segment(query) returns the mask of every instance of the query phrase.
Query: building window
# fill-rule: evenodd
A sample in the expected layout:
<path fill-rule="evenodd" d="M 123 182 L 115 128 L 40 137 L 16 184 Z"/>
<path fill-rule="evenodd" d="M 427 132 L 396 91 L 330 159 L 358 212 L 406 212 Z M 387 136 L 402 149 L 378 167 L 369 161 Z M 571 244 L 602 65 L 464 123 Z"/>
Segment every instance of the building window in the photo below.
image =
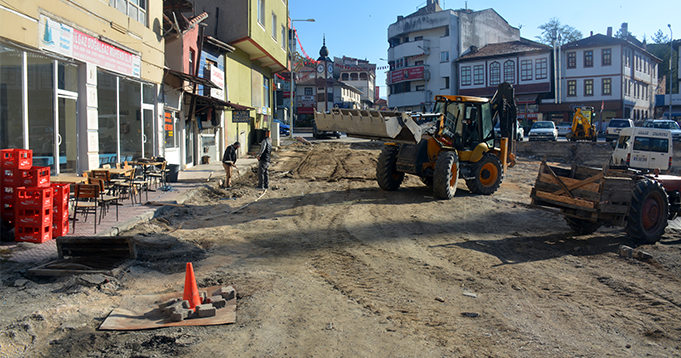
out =
<path fill-rule="evenodd" d="M 441 52 L 441 62 L 448 62 L 449 60 L 449 52 L 447 51 L 443 51 L 445 52 Z"/>
<path fill-rule="evenodd" d="M 192 49 L 190 49 L 190 52 L 188 61 L 188 72 L 190 75 L 194 75 L 195 69 L 194 63 L 195 57 L 195 51 Z"/>
<path fill-rule="evenodd" d="M 512 84 L 515 83 L 515 62 L 510 60 L 509 60 L 504 63 L 504 81 Z"/>
<path fill-rule="evenodd" d="M 446 37 L 450 35 L 449 32 L 449 26 L 445 26 L 445 30 L 444 37 Z"/>
<path fill-rule="evenodd" d="M 443 77 L 444 82 L 443 85 L 444 85 L 443 89 L 449 89 L 450 87 L 450 78 L 448 77 Z"/>
<path fill-rule="evenodd" d="M 313 95 L 313 89 L 309 87 L 306 87 L 304 90 L 304 95 L 309 96 Z"/>
<path fill-rule="evenodd" d="M 499 85 L 501 81 L 500 64 L 497 62 L 493 62 L 490 66 L 490 85 L 494 86 Z"/>
<path fill-rule="evenodd" d="M 584 96 L 592 96 L 594 95 L 593 88 L 593 79 L 585 79 L 584 82 Z"/>
<path fill-rule="evenodd" d="M 528 81 L 532 80 L 532 61 L 530 60 L 522 60 L 521 63 L 521 80 L 524 81 Z"/>
<path fill-rule="evenodd" d="M 282 49 L 285 49 L 285 47 L 286 39 L 285 41 L 286 35 L 286 29 L 284 25 L 281 25 L 281 40 L 282 38 L 281 45 Z"/>
<path fill-rule="evenodd" d="M 265 24 L 265 17 L 264 19 L 265 13 L 265 0 L 258 0 L 257 14 L 258 18 L 258 21 L 264 28 Z"/>
<path fill-rule="evenodd" d="M 269 85 L 270 81 L 269 78 L 263 76 L 264 95 L 263 98 L 263 106 L 266 107 L 270 107 L 270 94 Z"/>
<path fill-rule="evenodd" d="M 425 87 L 424 85 L 417 85 L 416 87 L 415 85 L 415 90 L 418 91 L 424 91 Z"/>
<path fill-rule="evenodd" d="M 572 69 L 576 68 L 576 53 L 574 52 L 569 52 L 567 55 L 567 67 L 568 69 Z"/>
<path fill-rule="evenodd" d="M 276 32 L 277 25 L 276 27 L 277 21 L 277 17 L 275 13 L 273 11 L 272 16 L 272 37 L 276 42 L 277 40 L 277 30 Z"/>
<path fill-rule="evenodd" d="M 576 80 L 568 80 L 567 83 L 567 88 L 568 86 L 567 92 L 567 96 L 570 97 L 575 97 L 576 95 Z"/>
<path fill-rule="evenodd" d="M 423 40 L 423 36 L 416 36 L 414 39 L 414 41 L 421 41 Z"/>
<path fill-rule="evenodd" d="M 350 76 L 350 80 L 353 81 L 358 81 L 359 79 L 358 74 L 356 73 L 351 73 Z"/>
<path fill-rule="evenodd" d="M 475 85 L 480 85 L 484 84 L 484 66 L 482 65 L 475 65 L 473 69 L 473 80 Z"/>
<path fill-rule="evenodd" d="M 609 66 L 612 64 L 611 49 L 602 49 L 602 66 Z"/>
<path fill-rule="evenodd" d="M 147 0 L 109 0 L 109 5 L 116 8 L 123 13 L 146 26 L 147 26 L 147 20 L 146 16 L 147 6 L 146 4 Z"/>
<path fill-rule="evenodd" d="M 545 58 L 541 59 L 537 59 L 536 62 L 536 79 L 546 79 L 548 75 L 548 60 Z"/>
<path fill-rule="evenodd" d="M 602 94 L 605 95 L 611 95 L 612 91 L 611 80 L 610 78 L 606 78 L 602 79 Z"/>
<path fill-rule="evenodd" d="M 359 74 L 359 80 L 364 81 L 368 80 L 368 74 L 365 72 L 363 72 Z"/>
<path fill-rule="evenodd" d="M 591 50 L 587 51 L 584 51 L 584 67 L 593 67 L 593 51 Z"/>
<path fill-rule="evenodd" d="M 467 86 L 471 85 L 471 67 L 469 66 L 463 66 L 461 69 L 461 85 L 463 86 Z"/>
<path fill-rule="evenodd" d="M 347 73 L 342 73 L 341 76 L 341 80 L 344 81 L 348 81 L 349 79 L 349 74 Z"/>

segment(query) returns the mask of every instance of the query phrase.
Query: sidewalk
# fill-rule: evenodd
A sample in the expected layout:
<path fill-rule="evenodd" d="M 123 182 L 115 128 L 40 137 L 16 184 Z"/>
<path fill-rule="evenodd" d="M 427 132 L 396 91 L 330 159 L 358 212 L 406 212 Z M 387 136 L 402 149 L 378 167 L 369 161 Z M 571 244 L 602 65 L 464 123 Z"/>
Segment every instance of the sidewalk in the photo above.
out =
<path fill-rule="evenodd" d="M 131 204 L 131 199 L 122 200 L 118 210 L 118 222 L 116 218 L 116 210 L 113 206 L 97 225 L 97 234 L 94 233 L 93 215 L 89 215 L 86 223 L 83 216 L 79 214 L 75 232 L 73 232 L 73 222 L 69 222 L 71 230 L 67 236 L 116 236 L 119 232 L 127 230 L 141 222 L 151 220 L 157 213 L 161 213 L 169 207 L 163 206 L 158 206 Z M 211 182 L 224 179 L 225 175 L 221 161 L 209 164 L 195 166 L 179 173 L 178 182 L 174 183 L 168 183 L 172 189 L 164 192 L 159 189 L 148 192 L 148 201 L 145 192 L 142 193 L 142 203 L 149 201 L 154 202 L 176 204 L 182 204 L 189 198 L 193 190 L 207 184 L 209 177 Z M 12 261 L 27 264 L 37 264 L 59 258 L 55 240 L 51 240 L 41 244 L 22 242 L 0 242 L 0 247 L 3 251 L 2 257 Z M 237 163 L 240 175 L 245 175 L 252 167 L 257 166 L 257 158 L 240 158 Z"/>

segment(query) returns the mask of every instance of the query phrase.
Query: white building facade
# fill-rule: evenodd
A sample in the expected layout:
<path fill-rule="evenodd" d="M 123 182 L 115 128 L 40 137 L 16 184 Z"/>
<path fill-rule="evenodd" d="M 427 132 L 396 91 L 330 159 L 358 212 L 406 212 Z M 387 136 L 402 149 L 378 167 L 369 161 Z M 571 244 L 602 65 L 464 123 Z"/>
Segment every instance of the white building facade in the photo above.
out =
<path fill-rule="evenodd" d="M 373 106 L 376 100 L 376 65 L 372 64 L 367 61 L 343 56 L 343 58 L 334 57 L 335 68 L 334 77 L 338 77 L 342 82 L 360 91 L 361 95 L 360 101 L 361 103 L 361 108 L 369 108 Z"/>
<path fill-rule="evenodd" d="M 388 103 L 390 107 L 405 111 L 426 111 L 432 107 L 434 96 L 440 94 L 446 95 L 457 94 L 458 73 L 454 61 L 473 46 L 480 48 L 491 43 L 506 42 L 520 39 L 519 30 L 511 26 L 492 9 L 474 11 L 465 9 L 457 10 L 441 10 L 438 0 L 428 0 L 425 7 L 406 17 L 398 16 L 397 21 L 388 27 L 388 39 L 390 46 L 388 53 L 390 70 L 387 74 L 387 83 L 389 90 Z"/>

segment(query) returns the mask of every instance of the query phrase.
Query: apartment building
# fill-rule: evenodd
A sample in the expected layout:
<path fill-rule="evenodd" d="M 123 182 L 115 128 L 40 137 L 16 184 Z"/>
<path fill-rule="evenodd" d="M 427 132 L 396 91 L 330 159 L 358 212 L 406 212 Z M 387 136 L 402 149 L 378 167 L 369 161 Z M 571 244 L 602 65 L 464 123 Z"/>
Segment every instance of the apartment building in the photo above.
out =
<path fill-rule="evenodd" d="M 512 27 L 497 13 L 492 9 L 473 11 L 468 9 L 444 10 L 439 6 L 439 0 L 427 0 L 427 5 L 409 16 L 398 16 L 397 21 L 388 27 L 388 40 L 389 44 L 388 57 L 390 69 L 387 75 L 387 84 L 389 89 L 388 102 L 390 107 L 405 111 L 427 111 L 432 107 L 434 96 L 439 94 L 448 95 L 457 94 L 458 74 L 455 61 L 473 46 L 481 48 L 488 44 L 501 42 L 516 41 L 520 39 L 519 29 Z"/>
<path fill-rule="evenodd" d="M 342 58 L 334 57 L 334 76 L 347 85 L 351 86 L 360 91 L 361 94 L 360 99 L 361 103 L 359 107 L 364 109 L 373 107 L 376 96 L 376 65 L 368 62 L 370 61 L 343 56 Z"/>
<path fill-rule="evenodd" d="M 612 118 L 629 118 L 636 120 L 654 117 L 654 93 L 658 84 L 657 69 L 660 59 L 648 52 L 643 44 L 631 36 L 626 35 L 626 24 L 622 29 L 627 39 L 616 38 L 612 36 L 612 28 L 608 29 L 607 35 L 597 34 L 561 46 L 560 67 L 560 79 L 557 91 L 559 95 L 559 103 L 542 103 L 540 110 L 550 116 L 569 121 L 576 106 L 591 106 L 602 113 L 603 121 Z"/>
<path fill-rule="evenodd" d="M 51 173 L 78 173 L 123 160 L 163 155 L 163 139 L 162 104 L 159 100 L 160 85 L 164 74 L 163 66 L 164 42 L 160 27 L 163 4 L 162 0 L 136 1 L 129 0 L 89 1 L 35 1 L 5 0 L 0 5 L 0 109 L 0 148 L 33 149 L 35 165 L 51 166 Z"/>

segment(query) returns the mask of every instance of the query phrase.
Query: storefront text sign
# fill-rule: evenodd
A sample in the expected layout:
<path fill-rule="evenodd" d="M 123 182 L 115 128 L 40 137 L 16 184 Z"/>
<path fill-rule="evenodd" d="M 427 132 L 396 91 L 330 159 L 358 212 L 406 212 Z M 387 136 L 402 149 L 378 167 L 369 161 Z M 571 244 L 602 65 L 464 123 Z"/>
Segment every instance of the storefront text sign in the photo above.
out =
<path fill-rule="evenodd" d="M 244 111 L 233 111 L 232 114 L 232 122 L 235 123 L 249 123 L 250 121 L 250 111 L 246 110 L 242 110 Z"/>
<path fill-rule="evenodd" d="M 39 26 L 39 44 L 41 48 L 96 65 L 103 68 L 126 75 L 140 77 L 141 58 L 138 56 L 101 41 L 77 30 L 53 20 L 41 14 Z"/>
<path fill-rule="evenodd" d="M 395 70 L 391 72 L 389 77 L 391 84 L 410 80 L 423 79 L 424 73 L 424 66 L 415 67 Z"/>
<path fill-rule="evenodd" d="M 210 88 L 210 96 L 221 100 L 225 100 L 224 93 L 224 71 L 220 70 L 216 65 L 210 64 L 210 81 L 215 84 L 219 88 Z"/>

